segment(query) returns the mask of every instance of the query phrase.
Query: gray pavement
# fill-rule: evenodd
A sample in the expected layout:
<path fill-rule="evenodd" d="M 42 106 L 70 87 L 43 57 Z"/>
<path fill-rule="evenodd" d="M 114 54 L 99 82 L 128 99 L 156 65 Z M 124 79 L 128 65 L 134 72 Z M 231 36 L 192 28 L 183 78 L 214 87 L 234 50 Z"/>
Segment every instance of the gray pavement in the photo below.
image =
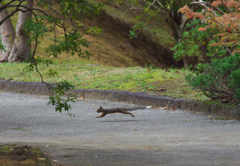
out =
<path fill-rule="evenodd" d="M 95 118 L 99 115 L 96 111 L 100 105 L 104 108 L 123 107 L 135 106 L 132 104 L 90 99 L 84 100 L 80 100 L 73 104 L 71 112 L 76 115 L 71 119 L 65 112 L 61 114 L 54 111 L 53 106 L 47 106 L 48 97 L 32 95 L 6 93 L 0 92 L 0 143 L 15 143 L 33 145 L 41 148 L 53 161 L 55 165 L 70 166 L 135 166 L 163 166 L 207 166 L 224 165 L 235 166 L 240 165 L 240 121 L 232 120 L 213 120 L 214 116 L 196 112 L 192 112 L 184 110 L 174 110 L 151 109 L 139 110 L 131 112 L 137 117 L 133 118 L 129 115 L 119 114 L 108 115 L 103 118 Z"/>

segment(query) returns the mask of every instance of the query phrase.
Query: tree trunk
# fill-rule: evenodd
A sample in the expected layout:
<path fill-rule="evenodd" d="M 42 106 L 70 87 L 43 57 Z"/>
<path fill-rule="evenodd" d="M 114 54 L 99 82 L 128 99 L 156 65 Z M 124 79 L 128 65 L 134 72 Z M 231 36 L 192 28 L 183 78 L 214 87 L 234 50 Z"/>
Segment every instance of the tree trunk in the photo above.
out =
<path fill-rule="evenodd" d="M 15 38 L 15 31 L 10 18 L 9 18 L 0 26 L 0 30 L 2 39 L 2 43 L 5 47 L 5 50 L 7 51 L 0 50 L 0 62 L 7 62 L 8 60 L 9 55 L 12 49 L 12 46 L 14 42 Z M 5 9 L 3 9 L 0 14 L 0 20 L 4 19 L 5 18 L 9 15 L 7 10 Z"/>
<path fill-rule="evenodd" d="M 8 62 L 10 63 L 15 62 L 20 62 L 26 60 L 29 56 L 30 58 L 31 44 L 32 43 L 27 44 L 27 40 L 29 39 L 29 36 L 26 36 L 23 31 L 22 28 L 23 27 L 25 22 L 27 19 L 32 17 L 32 13 L 29 11 L 25 13 L 24 13 L 20 11 L 19 13 L 18 20 L 16 28 L 16 36 L 14 44 L 13 43 L 12 49 L 8 58 Z M 26 0 L 27 4 L 25 6 L 28 8 L 32 9 L 33 7 L 33 1 L 35 0 Z M 25 11 L 26 9 L 24 8 L 20 8 Z"/>

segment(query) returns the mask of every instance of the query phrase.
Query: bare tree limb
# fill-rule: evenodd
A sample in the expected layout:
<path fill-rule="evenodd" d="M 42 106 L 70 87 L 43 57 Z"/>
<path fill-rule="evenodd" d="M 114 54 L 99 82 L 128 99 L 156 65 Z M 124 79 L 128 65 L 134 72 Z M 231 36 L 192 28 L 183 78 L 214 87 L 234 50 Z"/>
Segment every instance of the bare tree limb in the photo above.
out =
<path fill-rule="evenodd" d="M 197 1 L 199 2 L 194 1 L 196 2 L 191 2 L 191 4 L 194 4 L 199 5 L 208 10 L 208 9 L 216 16 L 218 16 L 215 12 L 208 7 L 207 4 L 209 4 L 209 2 L 199 1 L 201 2 Z M 210 4 L 211 4 L 211 3 L 210 2 Z"/>
<path fill-rule="evenodd" d="M 221 14 L 223 14 L 221 15 L 225 14 L 223 11 L 216 7 L 212 7 Z"/>
<path fill-rule="evenodd" d="M 159 6 L 160 6 L 164 8 L 165 7 L 161 4 L 163 3 L 161 3 L 157 0 L 156 1 Z"/>
<path fill-rule="evenodd" d="M 13 2 L 17 0 L 13 0 L 8 3 L 4 5 L 1 5 L 0 9 L 0 13 L 3 9 L 7 8 L 5 7 L 9 5 Z"/>
<path fill-rule="evenodd" d="M 185 27 L 189 20 L 190 19 L 185 19 L 183 23 L 181 24 L 180 33 L 181 34 L 183 34 Z M 178 36 L 181 38 L 182 38 L 182 36 Z"/>
<path fill-rule="evenodd" d="M 212 6 L 215 10 L 222 14 L 224 14 L 224 12 L 218 8 L 213 6 Z M 211 4 L 212 3 L 208 2 L 201 1 L 199 2 L 198 3 L 202 2 L 200 3 L 205 3 L 207 5 L 211 6 Z M 200 4 L 197 4 L 195 0 L 192 0 L 194 1 L 190 4 L 194 4 L 194 3 L 198 5 Z"/>
<path fill-rule="evenodd" d="M 181 8 L 182 7 L 180 2 L 178 1 L 180 0 L 175 0 L 175 1 L 179 8 Z"/>
<path fill-rule="evenodd" d="M 16 7 L 17 8 L 13 11 L 6 17 L 2 20 L 0 21 L 0 25 L 6 20 L 11 17 L 17 12 L 19 11 L 19 8 L 24 1 L 25 0 L 19 0 L 21 1 L 17 4 L 19 5 L 15 5 Z M 6 5 L 5 8 L 7 7 Z"/>

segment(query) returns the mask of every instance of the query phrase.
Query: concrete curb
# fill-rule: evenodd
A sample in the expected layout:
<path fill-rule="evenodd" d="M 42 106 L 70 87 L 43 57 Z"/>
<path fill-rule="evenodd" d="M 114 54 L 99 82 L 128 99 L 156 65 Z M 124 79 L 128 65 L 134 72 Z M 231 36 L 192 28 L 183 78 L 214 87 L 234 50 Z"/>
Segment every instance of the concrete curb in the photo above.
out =
<path fill-rule="evenodd" d="M 165 107 L 169 103 L 169 107 L 173 107 L 175 108 L 188 110 L 201 112 L 212 113 L 221 116 L 227 116 L 233 119 L 240 120 L 240 107 L 238 106 L 232 108 L 222 105 L 212 104 L 210 105 L 205 103 L 193 101 L 191 100 L 171 98 L 170 102 L 168 97 L 149 95 L 145 93 L 141 92 L 132 93 L 127 91 L 100 90 L 98 89 L 79 89 L 71 91 L 78 97 L 81 97 L 98 99 L 114 101 L 125 102 L 130 102 L 135 104 L 146 105 Z M 8 92 L 13 92 L 30 94 L 43 95 L 49 95 L 49 92 L 45 84 L 38 82 L 26 82 L 10 81 L 0 80 L 0 90 Z"/>

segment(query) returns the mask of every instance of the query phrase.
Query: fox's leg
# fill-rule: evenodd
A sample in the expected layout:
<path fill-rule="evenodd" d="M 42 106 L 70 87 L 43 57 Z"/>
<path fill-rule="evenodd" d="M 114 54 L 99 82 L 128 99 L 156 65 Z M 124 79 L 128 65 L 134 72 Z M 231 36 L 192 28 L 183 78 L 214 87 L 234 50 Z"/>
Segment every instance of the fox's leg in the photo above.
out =
<path fill-rule="evenodd" d="M 121 110 L 118 112 L 125 114 L 129 114 L 133 117 L 136 117 L 134 115 L 129 112 L 122 110 Z"/>
<path fill-rule="evenodd" d="M 95 118 L 100 118 L 105 116 L 107 113 L 104 113 L 104 112 L 99 116 Z"/>

